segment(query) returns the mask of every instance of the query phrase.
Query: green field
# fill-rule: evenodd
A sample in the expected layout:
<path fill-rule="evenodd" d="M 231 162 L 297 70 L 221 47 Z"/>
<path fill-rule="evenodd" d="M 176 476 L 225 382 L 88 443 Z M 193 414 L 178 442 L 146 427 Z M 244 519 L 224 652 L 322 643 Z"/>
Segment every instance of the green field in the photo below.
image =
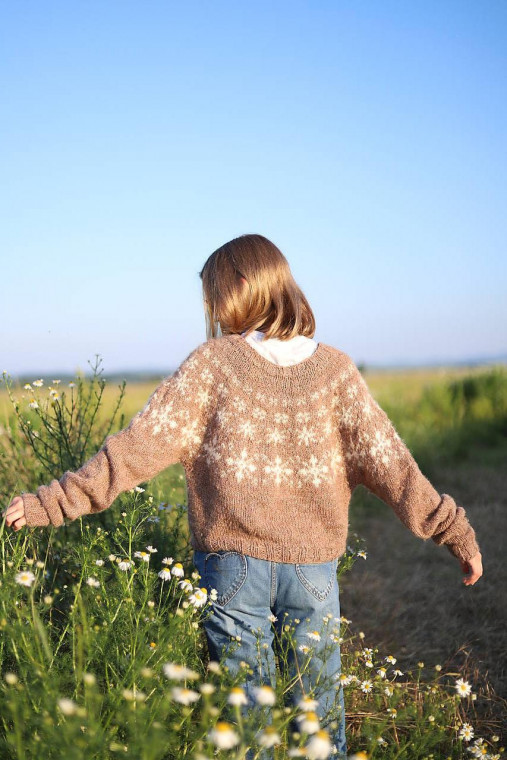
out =
<path fill-rule="evenodd" d="M 246 746 L 252 746 L 260 759 L 268 756 L 264 747 L 276 734 L 275 757 L 319 757 L 312 735 L 290 736 L 287 727 L 292 716 L 283 705 L 283 695 L 291 685 L 278 678 L 274 705 L 242 716 L 229 700 L 236 681 L 220 668 L 209 668 L 202 622 L 210 603 L 199 604 L 199 579 L 192 564 L 185 505 L 186 492 L 183 467 L 174 465 L 137 491 L 122 494 L 107 511 L 55 529 L 13 530 L 0 526 L 0 684 L 1 696 L 0 759 L 21 758 L 243 758 Z M 477 757 L 502 757 L 507 725 L 507 698 L 504 540 L 507 520 L 507 368 L 497 367 L 364 373 L 371 391 L 393 421 L 423 471 L 439 491 L 450 493 L 466 510 L 481 546 L 485 574 L 474 587 L 463 587 L 459 563 L 443 548 L 414 537 L 384 503 L 359 486 L 351 502 L 349 546 L 338 566 L 342 619 L 334 632 L 341 637 L 349 753 L 364 751 L 369 758 L 469 758 L 475 745 Z M 33 393 L 10 384 L 5 376 L 0 392 L 0 491 L 3 508 L 19 491 L 31 491 L 81 464 L 100 447 L 106 434 L 125 426 L 146 401 L 156 385 L 143 383 L 122 387 L 94 379 L 72 389 L 54 384 L 61 397 L 51 405 L 47 381 Z M 228 721 L 238 743 L 224 750 L 213 729 L 219 720 Z M 188 666 L 193 672 L 183 680 L 167 676 L 169 662 Z M 164 581 L 158 573 L 180 563 L 187 587 L 173 573 Z M 458 679 L 470 686 L 470 694 L 457 694 Z M 118 559 L 134 560 L 134 566 L 122 571 Z M 27 406 L 35 393 L 40 402 L 38 410 Z M 150 554 L 146 562 L 134 552 Z"/>

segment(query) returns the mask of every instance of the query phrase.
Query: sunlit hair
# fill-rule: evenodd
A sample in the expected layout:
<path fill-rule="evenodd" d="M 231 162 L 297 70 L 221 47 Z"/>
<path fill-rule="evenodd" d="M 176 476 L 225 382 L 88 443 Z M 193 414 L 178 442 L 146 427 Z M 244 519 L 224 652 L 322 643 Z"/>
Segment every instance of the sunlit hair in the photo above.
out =
<path fill-rule="evenodd" d="M 244 234 L 224 244 L 210 255 L 199 274 L 202 281 L 207 338 L 217 337 L 221 334 L 239 334 L 256 330 L 264 332 L 266 338 L 274 337 L 284 341 L 299 334 L 312 338 L 315 333 L 315 317 L 306 298 L 292 276 L 288 262 L 277 246 L 265 237 L 257 234 Z"/>

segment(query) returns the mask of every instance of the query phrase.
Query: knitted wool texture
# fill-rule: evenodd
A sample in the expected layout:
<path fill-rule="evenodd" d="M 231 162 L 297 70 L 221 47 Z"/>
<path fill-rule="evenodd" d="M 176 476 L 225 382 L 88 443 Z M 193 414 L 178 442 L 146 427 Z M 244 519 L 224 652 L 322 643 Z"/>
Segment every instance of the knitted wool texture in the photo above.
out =
<path fill-rule="evenodd" d="M 268 560 L 295 563 L 322 563 L 342 555 L 346 551 L 349 503 L 355 486 L 362 484 L 390 506 L 409 530 L 424 540 L 431 538 L 438 545 L 445 544 L 453 555 L 466 561 L 480 551 L 464 510 L 449 494 L 439 494 L 425 477 L 384 411 L 372 396 L 358 368 L 348 354 L 320 341 L 313 354 L 293 366 L 277 366 L 258 353 L 240 334 L 212 338 L 196 347 L 173 374 L 162 381 L 126 428 L 107 437 L 101 449 L 78 469 L 37 488 L 36 494 L 22 492 L 27 526 L 60 526 L 67 520 L 107 509 L 121 493 L 147 481 L 177 461 L 184 466 L 187 482 L 188 512 L 191 546 L 200 551 L 231 550 Z"/>

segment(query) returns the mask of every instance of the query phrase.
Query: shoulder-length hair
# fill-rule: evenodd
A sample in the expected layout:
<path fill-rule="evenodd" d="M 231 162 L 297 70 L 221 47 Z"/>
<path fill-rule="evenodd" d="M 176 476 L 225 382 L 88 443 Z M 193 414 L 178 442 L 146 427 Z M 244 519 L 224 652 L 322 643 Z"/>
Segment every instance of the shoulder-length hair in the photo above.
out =
<path fill-rule="evenodd" d="M 210 255 L 199 274 L 202 281 L 207 339 L 220 335 L 247 333 L 257 330 L 264 332 L 266 338 L 272 337 L 285 340 L 300 334 L 313 338 L 315 331 L 315 318 L 307 299 L 293 278 L 288 262 L 277 246 L 265 237 L 257 234 L 244 234 L 224 244 Z"/>

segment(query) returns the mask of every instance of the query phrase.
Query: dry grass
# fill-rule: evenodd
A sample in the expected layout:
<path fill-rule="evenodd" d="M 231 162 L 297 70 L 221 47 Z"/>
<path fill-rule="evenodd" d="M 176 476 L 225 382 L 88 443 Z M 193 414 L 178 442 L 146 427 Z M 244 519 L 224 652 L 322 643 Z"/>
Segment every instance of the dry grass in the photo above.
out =
<path fill-rule="evenodd" d="M 467 671 L 474 691 L 478 692 L 476 708 L 482 720 L 487 720 L 506 741 L 507 705 L 507 568 L 505 561 L 505 537 L 507 533 L 507 471 L 478 464 L 465 463 L 449 469 L 439 469 L 432 482 L 439 492 L 450 493 L 465 509 L 476 532 L 483 559 L 484 574 L 473 587 L 463 586 L 461 566 L 444 547 L 438 547 L 430 540 L 425 542 L 410 533 L 387 505 L 370 495 L 354 510 L 355 498 L 351 510 L 350 527 L 367 540 L 367 560 L 356 563 L 353 571 L 342 576 L 340 590 L 342 613 L 352 620 L 355 629 L 365 631 L 365 646 L 378 646 L 382 654 L 394 654 L 402 671 L 414 667 L 421 660 L 429 671 L 439 662 L 445 669 Z"/>

